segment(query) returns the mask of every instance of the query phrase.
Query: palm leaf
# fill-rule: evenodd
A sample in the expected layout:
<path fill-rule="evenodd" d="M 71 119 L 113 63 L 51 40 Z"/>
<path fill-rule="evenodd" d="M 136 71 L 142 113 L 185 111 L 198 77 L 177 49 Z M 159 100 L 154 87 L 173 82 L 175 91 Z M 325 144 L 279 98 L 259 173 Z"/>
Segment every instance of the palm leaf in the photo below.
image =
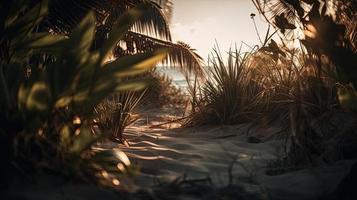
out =
<path fill-rule="evenodd" d="M 162 11 L 166 17 L 169 22 L 171 21 L 173 10 L 173 0 L 151 0 L 153 1 L 159 5 L 161 7 Z"/>
<path fill-rule="evenodd" d="M 278 16 L 285 16 L 288 21 L 288 23 L 293 24 L 294 24 L 299 21 L 298 17 L 304 14 L 301 7 L 294 5 L 300 1 L 294 0 L 252 0 L 259 12 L 263 14 L 267 21 L 271 22 L 272 21 Z"/>
<path fill-rule="evenodd" d="M 119 17 L 131 8 L 141 5 L 146 5 L 147 13 L 133 26 L 133 31 L 137 31 L 168 40 L 172 39 L 171 37 L 166 18 L 159 5 L 152 1 L 142 0 L 127 0 L 123 1 L 103 0 L 88 0 L 84 1 L 68 0 L 50 0 L 49 7 L 49 14 L 45 24 L 46 26 L 59 33 L 69 33 L 81 20 L 89 11 L 95 11 L 98 23 L 98 25 L 104 25 L 110 28 Z"/>
<path fill-rule="evenodd" d="M 97 21 L 97 25 L 95 41 L 95 48 L 99 48 L 108 38 L 108 33 L 111 32 L 120 16 L 130 8 L 139 6 L 144 6 L 146 11 L 132 27 L 131 30 L 122 40 L 126 45 L 126 54 L 132 54 L 137 52 L 142 53 L 153 51 L 164 47 L 170 50 L 168 57 L 164 60 L 164 64 L 169 64 L 177 67 L 184 72 L 196 73 L 201 76 L 203 72 L 201 65 L 203 59 L 187 45 L 183 43 L 179 43 L 175 44 L 171 42 L 171 38 L 168 21 L 172 11 L 172 0 L 124 0 L 126 1 L 100 0 L 77 1 L 71 0 L 51 0 L 49 6 L 49 15 L 46 21 L 46 25 L 56 32 L 69 34 L 89 10 L 95 10 Z M 124 54 L 118 54 L 120 57 Z"/>
<path fill-rule="evenodd" d="M 202 58 L 188 45 L 182 42 L 174 43 L 167 41 L 162 40 L 145 35 L 131 31 L 129 31 L 122 41 L 121 46 L 118 46 L 115 52 L 114 51 L 114 56 L 119 57 L 137 52 L 148 52 L 156 50 L 156 49 L 165 48 L 169 50 L 168 56 L 166 58 L 163 62 L 163 64 L 168 65 L 168 64 L 172 67 L 177 68 L 181 71 L 185 73 L 194 73 L 200 76 L 203 74 L 202 62 Z"/>

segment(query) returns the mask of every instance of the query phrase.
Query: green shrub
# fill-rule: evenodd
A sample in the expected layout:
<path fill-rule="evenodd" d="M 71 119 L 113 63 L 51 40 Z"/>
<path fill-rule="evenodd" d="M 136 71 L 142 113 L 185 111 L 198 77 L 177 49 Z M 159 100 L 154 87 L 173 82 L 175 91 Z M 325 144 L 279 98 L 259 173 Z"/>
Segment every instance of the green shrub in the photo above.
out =
<path fill-rule="evenodd" d="M 139 8 L 131 10 L 122 16 L 117 22 L 107 40 L 100 49 L 93 51 L 91 47 L 95 32 L 95 17 L 93 13 L 89 13 L 69 36 L 53 35 L 46 32 L 35 32 L 36 27 L 47 13 L 47 5 L 45 1 L 30 8 L 26 2 L 20 1 L 14 1 L 0 8 L 4 16 L 0 21 L 3 28 L 0 38 L 1 53 L 0 70 L 0 111 L 1 115 L 0 134 L 0 150 L 2 158 L 1 172 L 3 184 L 9 183 L 8 179 L 14 175 L 15 169 L 26 172 L 35 172 L 42 169 L 73 178 L 78 177 L 92 180 L 100 177 L 110 183 L 121 176 L 130 163 L 119 149 L 93 151 L 92 145 L 112 134 L 105 132 L 93 134 L 94 107 L 113 92 L 144 89 L 146 81 L 125 81 L 127 76 L 139 74 L 149 69 L 166 56 L 166 52 L 161 50 L 151 53 L 133 55 L 124 57 L 109 63 L 104 62 L 110 52 L 120 38 L 142 14 L 146 8 Z M 115 155 L 109 158 L 108 154 Z M 122 167 L 118 169 L 120 163 Z"/>

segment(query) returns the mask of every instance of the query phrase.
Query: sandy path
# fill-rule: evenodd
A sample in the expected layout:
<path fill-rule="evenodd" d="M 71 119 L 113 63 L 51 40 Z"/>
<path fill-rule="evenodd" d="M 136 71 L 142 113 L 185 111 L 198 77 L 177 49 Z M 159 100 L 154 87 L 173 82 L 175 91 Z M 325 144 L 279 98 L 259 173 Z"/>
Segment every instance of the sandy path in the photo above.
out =
<path fill-rule="evenodd" d="M 143 123 L 139 123 L 134 126 L 127 129 L 125 136 L 129 143 L 129 147 L 121 145 L 120 148 L 128 155 L 132 162 L 137 163 L 141 168 L 141 174 L 138 180 L 146 185 L 152 184 L 155 178 L 167 180 L 172 180 L 185 174 L 188 179 L 211 178 L 214 184 L 220 186 L 225 186 L 228 182 L 228 168 L 234 163 L 231 171 L 235 182 L 239 182 L 250 183 L 254 181 L 254 177 L 258 170 L 264 168 L 268 161 L 275 158 L 277 142 L 273 142 L 254 144 L 247 142 L 247 125 L 227 126 L 207 126 L 196 128 L 152 128 L 152 125 L 162 123 L 163 119 L 174 118 L 171 116 L 151 111 L 146 117 Z M 269 133 L 277 130 L 264 130 Z M 262 136 L 268 134 L 260 131 Z"/>
<path fill-rule="evenodd" d="M 267 176 L 264 172 L 269 161 L 273 161 L 276 157 L 278 148 L 281 146 L 279 141 L 270 141 L 262 143 L 247 143 L 247 136 L 248 125 L 224 126 L 207 126 L 195 128 L 155 128 L 149 127 L 155 124 L 162 123 L 162 119 L 167 117 L 154 117 L 144 123 L 130 127 L 125 135 L 130 145 L 129 148 L 120 144 L 120 148 L 128 155 L 132 162 L 138 164 L 141 168 L 141 174 L 134 180 L 141 185 L 149 186 L 154 184 L 156 179 L 169 181 L 185 175 L 187 179 L 201 179 L 210 178 L 213 184 L 218 187 L 227 186 L 229 179 L 229 167 L 234 163 L 231 171 L 233 183 L 244 185 L 248 190 L 257 192 L 262 189 L 268 192 L 271 199 L 316 199 L 328 194 L 333 191 L 339 181 L 347 172 L 351 163 L 348 162 L 325 168 L 301 170 L 277 176 Z M 250 130 L 255 136 L 264 135 L 270 135 L 279 130 L 272 128 Z"/>
<path fill-rule="evenodd" d="M 142 167 L 142 171 L 150 180 L 154 176 L 166 177 L 172 179 L 185 173 L 190 177 L 197 178 L 211 177 L 216 184 L 223 184 L 227 183 L 228 173 L 228 168 L 237 156 L 237 162 L 232 173 L 237 177 L 245 177 L 250 176 L 250 171 L 247 172 L 246 169 L 254 170 L 254 168 L 262 167 L 265 160 L 274 158 L 274 149 L 269 144 L 249 144 L 244 141 L 244 136 L 238 127 L 226 127 L 212 128 L 206 127 L 201 129 L 169 130 L 161 129 L 147 130 L 138 137 L 132 136 L 128 138 L 131 147 L 123 149 L 133 161 L 138 163 Z M 216 138 L 220 136 L 230 136 L 237 133 L 237 136 L 221 139 Z M 240 165 L 245 165 L 245 169 Z"/>

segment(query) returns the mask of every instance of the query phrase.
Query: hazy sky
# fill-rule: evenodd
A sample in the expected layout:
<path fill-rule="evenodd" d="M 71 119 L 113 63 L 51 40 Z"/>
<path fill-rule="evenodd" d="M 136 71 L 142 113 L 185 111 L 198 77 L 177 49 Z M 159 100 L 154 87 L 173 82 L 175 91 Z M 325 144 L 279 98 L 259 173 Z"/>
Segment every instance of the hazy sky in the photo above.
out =
<path fill-rule="evenodd" d="M 183 41 L 189 44 L 193 48 L 197 49 L 199 54 L 206 59 L 211 50 L 215 44 L 216 39 L 222 52 L 226 51 L 237 44 L 239 46 L 242 40 L 243 41 L 251 45 L 259 44 L 259 40 L 256 34 L 253 23 L 250 17 L 251 12 L 257 14 L 256 19 L 257 24 L 263 38 L 267 28 L 267 24 L 262 21 L 258 14 L 256 9 L 251 0 L 174 0 L 174 9 L 171 30 L 174 41 Z"/>

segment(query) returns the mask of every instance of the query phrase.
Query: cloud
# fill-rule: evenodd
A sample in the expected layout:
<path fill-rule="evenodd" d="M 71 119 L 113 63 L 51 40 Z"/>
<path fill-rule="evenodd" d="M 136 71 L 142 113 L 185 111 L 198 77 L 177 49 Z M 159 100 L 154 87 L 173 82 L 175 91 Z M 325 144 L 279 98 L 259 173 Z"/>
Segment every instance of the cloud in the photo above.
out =
<path fill-rule="evenodd" d="M 211 25 L 217 23 L 217 20 L 213 18 L 205 18 L 207 19 L 200 20 L 196 20 L 189 24 L 176 23 L 172 24 L 171 30 L 173 34 L 174 39 L 180 40 L 186 38 L 190 39 L 195 37 L 196 36 L 202 36 L 202 32 L 204 36 L 205 35 L 209 34 L 210 30 L 206 29 Z"/>
<path fill-rule="evenodd" d="M 199 54 L 206 58 L 214 44 L 215 37 L 219 36 L 219 32 L 218 34 L 216 29 L 215 31 L 213 26 L 219 22 L 213 18 L 205 18 L 207 19 L 196 20 L 191 23 L 187 24 L 177 23 L 172 24 L 171 29 L 172 35 L 174 41 L 182 41 L 189 44 L 192 48 L 197 49 Z"/>

